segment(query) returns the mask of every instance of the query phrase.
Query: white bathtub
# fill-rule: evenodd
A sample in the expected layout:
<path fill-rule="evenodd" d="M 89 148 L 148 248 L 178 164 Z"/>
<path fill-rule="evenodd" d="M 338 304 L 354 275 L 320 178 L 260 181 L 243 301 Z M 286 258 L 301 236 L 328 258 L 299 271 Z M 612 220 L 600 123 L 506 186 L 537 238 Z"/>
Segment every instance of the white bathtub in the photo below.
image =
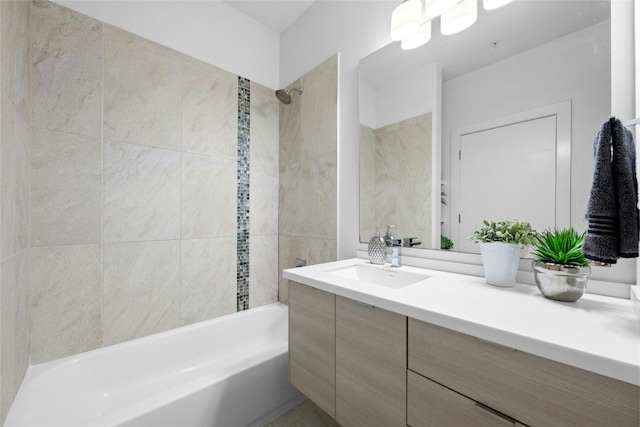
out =
<path fill-rule="evenodd" d="M 287 307 L 279 302 L 82 354 L 30 367 L 6 421 L 5 427 L 86 426 L 184 427 L 201 426 L 261 426 L 302 401 L 303 397 L 287 381 Z"/>

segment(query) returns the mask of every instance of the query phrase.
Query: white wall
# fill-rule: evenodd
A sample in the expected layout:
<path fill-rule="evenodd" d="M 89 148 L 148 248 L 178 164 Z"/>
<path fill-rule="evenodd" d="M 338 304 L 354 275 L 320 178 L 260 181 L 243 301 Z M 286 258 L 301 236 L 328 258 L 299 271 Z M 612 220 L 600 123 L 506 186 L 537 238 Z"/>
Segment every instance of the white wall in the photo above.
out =
<path fill-rule="evenodd" d="M 400 1 L 317 1 L 291 26 L 281 36 L 280 79 L 281 87 L 291 83 L 335 53 L 340 52 L 339 75 L 338 134 L 338 258 L 342 259 L 355 256 L 359 237 L 358 197 L 354 197 L 359 193 L 359 115 L 358 111 L 359 89 L 359 79 L 358 66 L 361 59 L 389 43 L 389 27 L 391 12 Z"/>
<path fill-rule="evenodd" d="M 600 126 L 610 115 L 610 46 L 599 44 L 594 50 L 594 40 L 608 40 L 610 23 L 606 21 L 449 81 L 443 83 L 443 181 L 450 182 L 451 148 L 450 138 L 452 129 L 518 113 L 568 100 L 572 101 L 571 225 L 581 231 L 586 230 L 585 213 L 592 181 L 593 159 L 592 145 Z M 451 216 L 456 217 L 457 211 Z"/>
<path fill-rule="evenodd" d="M 279 61 L 280 45 L 279 34 L 261 24 L 221 1 L 155 1 L 53 0 L 59 4 L 186 54 L 203 61 L 271 88 L 278 88 L 279 78 Z"/>

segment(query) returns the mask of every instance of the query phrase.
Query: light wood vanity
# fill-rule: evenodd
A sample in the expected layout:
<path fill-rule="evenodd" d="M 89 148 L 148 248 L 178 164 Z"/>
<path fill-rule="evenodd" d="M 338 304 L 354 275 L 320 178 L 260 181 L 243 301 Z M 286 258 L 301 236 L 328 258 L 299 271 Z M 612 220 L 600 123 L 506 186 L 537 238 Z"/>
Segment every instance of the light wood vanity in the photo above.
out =
<path fill-rule="evenodd" d="M 290 382 L 344 426 L 412 426 L 598 426 L 635 427 L 640 425 L 640 386 L 485 340 L 387 309 L 338 294 L 330 287 L 324 290 L 290 280 L 289 312 Z"/>

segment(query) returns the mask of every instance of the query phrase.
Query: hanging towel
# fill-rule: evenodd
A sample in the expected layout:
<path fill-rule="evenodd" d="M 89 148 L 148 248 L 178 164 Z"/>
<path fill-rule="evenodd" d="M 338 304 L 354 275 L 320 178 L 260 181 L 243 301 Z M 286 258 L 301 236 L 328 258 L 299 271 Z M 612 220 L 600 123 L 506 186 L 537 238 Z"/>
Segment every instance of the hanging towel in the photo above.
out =
<path fill-rule="evenodd" d="M 640 215 L 638 209 L 638 189 L 635 162 L 635 146 L 631 132 L 626 129 L 620 120 L 612 118 L 603 124 L 594 142 L 594 153 L 595 161 L 592 187 L 588 207 L 589 226 L 583 244 L 583 251 L 586 258 L 597 261 L 613 264 L 620 257 L 638 257 L 638 241 L 640 229 Z"/>
<path fill-rule="evenodd" d="M 636 173 L 636 161 L 635 146 L 632 133 L 624 127 L 621 121 L 616 119 L 612 125 L 612 136 L 613 154 L 612 173 L 616 192 L 618 211 L 618 256 L 625 258 L 638 257 L 639 233 L 638 188 Z"/>
<path fill-rule="evenodd" d="M 583 242 L 583 252 L 586 258 L 596 261 L 613 264 L 617 262 L 618 254 L 618 239 L 617 200 L 612 170 L 612 156 L 611 119 L 602 125 L 594 141 L 594 157 L 595 161 L 592 186 L 587 210 L 588 218 L 588 229 Z"/>

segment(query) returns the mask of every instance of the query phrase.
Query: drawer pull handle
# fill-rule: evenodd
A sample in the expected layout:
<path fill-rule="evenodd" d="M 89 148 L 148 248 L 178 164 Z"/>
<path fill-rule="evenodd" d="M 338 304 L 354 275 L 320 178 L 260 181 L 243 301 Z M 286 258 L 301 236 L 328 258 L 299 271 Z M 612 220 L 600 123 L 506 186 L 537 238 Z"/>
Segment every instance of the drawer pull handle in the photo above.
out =
<path fill-rule="evenodd" d="M 513 419 L 491 408 L 480 403 L 476 402 L 475 407 L 480 410 L 491 415 L 495 418 L 499 419 L 505 423 L 505 425 L 515 426 L 517 422 Z"/>

